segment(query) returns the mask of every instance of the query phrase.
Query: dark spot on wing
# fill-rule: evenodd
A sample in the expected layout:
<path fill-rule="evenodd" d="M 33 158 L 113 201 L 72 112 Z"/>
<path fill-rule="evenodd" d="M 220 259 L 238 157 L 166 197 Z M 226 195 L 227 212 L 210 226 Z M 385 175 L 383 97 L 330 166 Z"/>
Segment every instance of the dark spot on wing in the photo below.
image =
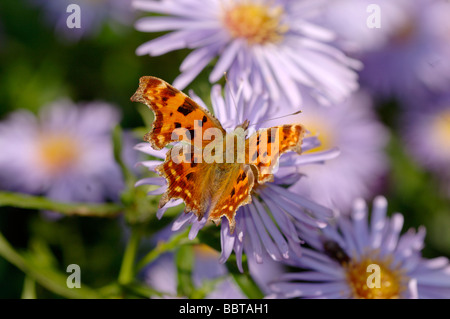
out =
<path fill-rule="evenodd" d="M 180 128 L 181 127 L 181 123 L 177 122 L 174 123 L 175 127 L 176 128 Z"/>
<path fill-rule="evenodd" d="M 161 90 L 161 96 L 166 97 L 173 97 L 177 95 L 178 91 L 172 87 L 171 86 L 167 86 L 167 87 Z"/>
<path fill-rule="evenodd" d="M 159 85 L 162 82 L 158 79 L 153 77 L 143 77 L 139 80 L 142 81 L 140 82 L 147 81 L 147 84 L 146 89 L 149 90 L 147 89 L 153 88 Z"/>
<path fill-rule="evenodd" d="M 290 135 L 291 128 L 289 127 L 291 126 L 285 126 L 287 125 L 283 126 L 283 132 L 285 136 L 284 137 L 285 140 L 289 134 Z"/>
<path fill-rule="evenodd" d="M 183 105 L 179 106 L 177 110 L 178 112 L 184 114 L 182 115 L 186 116 L 192 112 L 196 109 L 196 107 L 192 100 L 189 99 L 191 98 L 185 98 Z"/>
<path fill-rule="evenodd" d="M 177 110 L 177 111 L 185 116 L 186 116 L 192 112 L 192 110 L 187 109 L 182 106 L 180 106 Z"/>
<path fill-rule="evenodd" d="M 245 180 L 246 176 L 246 173 L 244 172 L 238 177 L 237 181 L 238 183 L 244 180 Z"/>

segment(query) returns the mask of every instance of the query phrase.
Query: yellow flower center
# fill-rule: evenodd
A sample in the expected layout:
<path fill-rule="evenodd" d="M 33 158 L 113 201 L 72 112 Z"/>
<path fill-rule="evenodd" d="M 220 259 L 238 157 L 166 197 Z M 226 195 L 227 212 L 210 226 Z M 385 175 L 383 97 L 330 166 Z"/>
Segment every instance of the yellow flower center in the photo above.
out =
<path fill-rule="evenodd" d="M 448 109 L 438 115 L 434 120 L 432 126 L 432 131 L 433 137 L 437 145 L 441 145 L 444 151 L 450 152 L 450 109 Z"/>
<path fill-rule="evenodd" d="M 406 279 L 401 268 L 394 266 L 389 258 L 383 260 L 379 258 L 364 257 L 362 260 L 357 261 L 353 259 L 347 264 L 343 264 L 347 272 L 347 280 L 352 288 L 354 298 L 367 299 L 398 299 L 405 288 L 406 284 Z"/>
<path fill-rule="evenodd" d="M 317 147 L 308 151 L 304 152 L 304 154 L 324 151 L 332 148 L 336 146 L 334 140 L 331 128 L 322 120 L 318 118 L 314 117 L 309 117 L 311 118 L 302 119 L 302 123 L 311 134 L 312 136 L 316 136 L 319 140 L 321 144 Z"/>
<path fill-rule="evenodd" d="M 249 44 L 257 44 L 274 43 L 279 42 L 282 38 L 284 33 L 288 31 L 287 25 L 282 24 L 281 20 L 283 13 L 283 9 L 280 7 L 270 7 L 260 4 L 256 4 L 242 3 L 244 4 L 239 4 L 225 11 L 224 18 L 224 23 L 233 37 L 246 39 Z"/>
<path fill-rule="evenodd" d="M 39 137 L 37 159 L 39 160 L 42 167 L 51 174 L 56 174 L 66 170 L 78 160 L 79 156 L 79 147 L 72 137 L 62 134 L 58 135 L 54 134 L 44 134 Z"/>

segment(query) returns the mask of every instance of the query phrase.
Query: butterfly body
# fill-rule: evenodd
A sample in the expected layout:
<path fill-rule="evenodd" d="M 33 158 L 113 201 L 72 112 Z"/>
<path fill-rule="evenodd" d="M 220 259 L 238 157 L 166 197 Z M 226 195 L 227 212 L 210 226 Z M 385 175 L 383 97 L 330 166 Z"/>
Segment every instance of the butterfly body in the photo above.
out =
<path fill-rule="evenodd" d="M 172 149 L 168 151 L 164 162 L 155 169 L 167 181 L 168 189 L 161 197 L 159 206 L 163 207 L 169 200 L 181 198 L 186 206 L 185 211 L 193 213 L 200 219 L 206 216 L 217 224 L 224 216 L 228 219 L 231 233 L 235 226 L 235 214 L 239 207 L 250 203 L 252 190 L 257 185 L 261 185 L 273 179 L 273 170 L 281 154 L 291 150 L 301 153 L 301 143 L 305 130 L 300 124 L 284 125 L 261 130 L 247 138 L 248 120 L 236 127 L 234 131 L 227 133 L 218 120 L 210 113 L 201 107 L 190 98 L 161 79 L 149 76 L 140 78 L 140 86 L 130 100 L 144 103 L 154 112 L 155 118 L 152 129 L 144 138 L 156 149 L 161 149 L 169 144 L 177 142 Z"/>

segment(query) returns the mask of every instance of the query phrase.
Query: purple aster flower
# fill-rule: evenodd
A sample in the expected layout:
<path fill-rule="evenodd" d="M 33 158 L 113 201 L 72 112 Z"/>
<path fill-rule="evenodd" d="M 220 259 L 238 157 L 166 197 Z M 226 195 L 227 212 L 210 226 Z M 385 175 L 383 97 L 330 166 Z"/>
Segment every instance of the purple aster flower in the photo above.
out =
<path fill-rule="evenodd" d="M 62 0 L 53 1 L 43 0 L 29 0 L 30 2 L 42 7 L 45 9 L 45 19 L 54 26 L 56 33 L 69 40 L 77 40 L 83 37 L 91 36 L 99 32 L 101 28 L 105 23 L 114 21 L 126 25 L 133 19 L 133 14 L 131 6 L 131 0 Z M 80 28 L 69 28 L 67 24 L 67 20 L 74 11 L 70 5 L 78 5 L 80 9 Z M 116 27 L 112 23 L 111 27 Z"/>
<path fill-rule="evenodd" d="M 300 87 L 305 89 L 323 103 L 340 101 L 358 87 L 356 73 L 352 70 L 360 67 L 360 63 L 349 58 L 329 43 L 335 37 L 332 32 L 311 22 L 312 17 L 317 13 L 318 5 L 310 1 L 264 0 L 239 1 L 217 0 L 210 1 L 192 0 L 176 1 L 172 0 L 152 1 L 136 0 L 132 2 L 135 8 L 164 16 L 153 16 L 140 19 L 136 24 L 136 30 L 147 32 L 171 31 L 165 35 L 152 40 L 140 46 L 135 53 L 139 55 L 159 56 L 170 51 L 186 48 L 193 49 L 180 66 L 181 75 L 175 79 L 174 86 L 182 90 L 211 62 L 219 58 L 208 78 L 211 83 L 217 82 L 227 71 L 230 81 L 235 83 L 245 80 L 252 86 L 244 88 L 244 96 L 249 99 L 252 89 L 263 92 L 269 92 L 271 99 L 279 105 L 298 107 L 301 103 Z"/>
<path fill-rule="evenodd" d="M 404 139 L 410 154 L 424 167 L 435 172 L 445 181 L 450 185 L 450 172 L 448 168 L 450 167 L 450 95 L 436 98 L 433 101 L 429 100 L 404 113 L 402 122 Z"/>
<path fill-rule="evenodd" d="M 446 92 L 450 84 L 450 61 L 448 57 L 450 53 L 450 43 L 449 39 L 450 27 L 448 20 L 450 13 L 450 2 L 439 0 L 434 1 L 426 0 L 400 1 L 396 4 L 402 5 L 394 28 L 387 29 L 388 37 L 385 45 L 370 51 L 365 52 L 361 57 L 364 67 L 361 73 L 361 81 L 375 91 L 386 96 L 394 95 L 410 101 L 422 96 L 428 92 Z"/>
<path fill-rule="evenodd" d="M 333 0 L 324 2 L 323 9 L 324 13 L 320 22 L 326 27 L 334 31 L 337 36 L 337 40 L 346 52 L 361 54 L 362 53 L 382 48 L 388 41 L 393 32 L 401 27 L 407 17 L 407 13 L 403 10 L 404 2 L 409 0 L 398 0 L 394 1 L 388 0 L 360 0 L 356 1 L 352 0 Z M 380 29 L 373 25 L 377 20 L 375 16 L 379 7 L 380 17 Z"/>
<path fill-rule="evenodd" d="M 243 251 L 252 255 L 258 262 L 262 262 L 262 254 L 266 251 L 273 260 L 284 260 L 294 253 L 300 253 L 298 248 L 302 241 L 298 236 L 295 230 L 295 223 L 303 223 L 313 227 L 325 227 L 327 221 L 332 215 L 331 211 L 286 189 L 284 185 L 289 185 L 301 178 L 301 169 L 305 164 L 318 163 L 335 157 L 339 154 L 335 148 L 327 151 L 299 156 L 293 152 L 288 152 L 280 157 L 278 170 L 274 173 L 274 181 L 253 188 L 252 203 L 240 207 L 236 213 L 236 224 L 234 230 L 231 234 L 227 218 L 222 218 L 221 227 L 221 236 L 222 254 L 219 260 L 224 263 L 235 250 L 239 268 L 242 272 L 242 265 L 241 260 Z M 270 101 L 267 95 L 253 94 L 250 101 L 246 101 L 243 95 L 242 84 L 237 92 L 226 86 L 224 99 L 220 86 L 216 85 L 211 92 L 211 99 L 214 113 L 225 129 L 234 128 L 245 119 L 250 121 L 248 137 L 252 134 L 252 130 L 258 130 L 264 122 L 266 110 L 270 108 Z M 172 226 L 174 232 L 192 223 L 189 237 L 194 239 L 200 229 L 204 227 L 208 219 L 208 213 L 200 220 L 193 212 L 182 213 Z M 167 148 L 157 151 L 152 148 L 149 143 L 142 143 L 135 146 L 138 150 L 157 158 L 153 160 L 141 162 L 141 164 L 153 171 L 166 157 Z M 167 188 L 166 180 L 162 177 L 149 177 L 138 182 L 137 186 L 146 184 L 155 185 L 159 187 L 150 191 L 148 195 L 159 195 L 164 193 Z M 318 141 L 313 137 L 305 137 L 302 146 L 304 152 L 318 146 Z M 181 204 L 182 200 L 172 200 L 157 212 L 158 219 L 162 217 L 168 207 L 173 207 Z M 200 105 L 206 107 L 202 101 L 191 92 L 190 96 Z"/>
<path fill-rule="evenodd" d="M 60 201 L 79 201 L 100 202 L 106 199 L 117 199 L 123 185 L 121 173 L 113 158 L 111 131 L 120 119 L 118 111 L 110 105 L 103 102 L 93 102 L 78 106 L 67 100 L 61 100 L 43 108 L 40 113 L 38 118 L 27 110 L 20 110 L 13 113 L 7 119 L 0 123 L 0 147 L 2 151 L 0 155 L 0 187 L 9 190 L 35 194 L 43 194 L 52 199 Z"/>
<path fill-rule="evenodd" d="M 204 298 L 209 299 L 242 299 L 246 297 L 239 288 L 233 281 L 225 266 L 218 262 L 218 253 L 214 250 L 205 245 L 197 245 L 193 247 L 195 257 L 192 272 L 192 280 L 196 289 L 200 289 L 209 283 L 209 286 L 213 286 Z M 177 295 L 177 276 L 175 263 L 173 254 L 165 254 L 152 263 L 148 265 L 144 271 L 144 280 L 147 285 L 161 293 L 166 298 L 183 297 Z"/>
<path fill-rule="evenodd" d="M 368 219 L 368 210 L 363 200 L 356 200 L 350 217 L 341 216 L 335 225 L 331 225 L 322 230 L 321 233 L 304 228 L 305 236 L 313 249 L 303 248 L 303 258 L 293 258 L 289 260 L 291 266 L 301 268 L 302 272 L 290 272 L 285 274 L 277 281 L 271 284 L 273 296 L 292 298 L 296 297 L 309 298 L 365 298 L 370 299 L 409 298 L 450 298 L 450 261 L 444 257 L 426 259 L 421 256 L 421 251 L 424 245 L 425 230 L 422 226 L 416 233 L 413 229 L 402 235 L 400 234 L 403 226 L 403 215 L 396 213 L 390 218 L 386 217 L 387 203 L 385 197 L 377 197 L 374 201 L 370 223 Z"/>
<path fill-rule="evenodd" d="M 301 169 L 305 176 L 290 188 L 291 191 L 297 193 L 325 206 L 346 211 L 351 207 L 354 198 L 361 197 L 366 198 L 372 195 L 387 170 L 387 159 L 383 149 L 387 143 L 388 135 L 387 130 L 378 121 L 372 107 L 372 99 L 367 93 L 360 91 L 351 96 L 348 100 L 331 108 L 318 105 L 311 99 L 305 102 L 302 108 L 302 113 L 296 116 L 297 120 L 319 138 L 321 146 L 313 150 L 315 152 L 338 147 L 340 151 L 340 156 L 324 165 L 309 165 Z"/>

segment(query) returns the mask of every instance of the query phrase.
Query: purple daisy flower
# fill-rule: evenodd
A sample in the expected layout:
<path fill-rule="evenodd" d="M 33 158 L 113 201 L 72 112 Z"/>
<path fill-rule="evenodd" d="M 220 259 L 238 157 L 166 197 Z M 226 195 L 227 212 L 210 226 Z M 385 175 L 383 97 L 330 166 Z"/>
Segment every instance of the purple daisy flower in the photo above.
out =
<path fill-rule="evenodd" d="M 43 0 L 30 0 L 30 2 L 42 7 L 45 9 L 45 17 L 48 22 L 54 25 L 55 31 L 58 34 L 69 40 L 78 40 L 83 37 L 89 37 L 99 32 L 104 23 L 114 21 L 118 22 L 124 25 L 130 23 L 134 15 L 131 6 L 131 0 L 62 0 L 53 1 Z M 80 28 L 69 28 L 67 24 L 67 20 L 74 11 L 70 5 L 77 5 L 80 9 Z M 114 27 L 115 24 L 110 25 Z"/>
<path fill-rule="evenodd" d="M 310 21 L 317 12 L 318 5 L 310 1 L 264 0 L 239 1 L 219 0 L 208 1 L 194 0 L 175 1 L 171 0 L 155 1 L 134 0 L 133 4 L 134 8 L 165 16 L 156 16 L 141 18 L 136 24 L 136 30 L 147 32 L 171 31 L 165 35 L 152 40 L 140 46 L 135 53 L 139 55 L 159 56 L 170 51 L 186 48 L 193 49 L 180 66 L 181 75 L 175 79 L 174 86 L 183 90 L 212 60 L 219 58 L 208 78 L 211 83 L 217 82 L 226 71 L 231 82 L 237 83 L 244 79 L 257 91 L 270 92 L 271 99 L 279 105 L 285 104 L 292 107 L 298 107 L 303 99 L 298 88 L 305 88 L 321 102 L 326 103 L 340 101 L 358 87 L 356 69 L 361 66 L 359 62 L 349 58 L 329 43 L 335 36 L 331 31 L 314 24 Z M 244 93 L 246 98 L 250 98 L 251 88 L 246 86 Z"/>
<path fill-rule="evenodd" d="M 403 9 L 405 0 L 398 0 L 394 1 L 386 0 L 360 0 L 356 1 L 352 0 L 333 0 L 324 2 L 323 9 L 324 13 L 320 22 L 329 29 L 334 30 L 337 36 L 337 40 L 346 52 L 359 54 L 379 49 L 386 45 L 391 34 L 402 26 L 407 15 Z M 377 21 L 375 15 L 378 8 L 380 15 L 380 27 L 378 28 L 374 25 Z"/>
<path fill-rule="evenodd" d="M 274 261 L 288 258 L 293 253 L 299 253 L 298 247 L 302 242 L 295 230 L 295 223 L 303 223 L 313 227 L 326 227 L 326 222 L 332 215 L 331 210 L 304 198 L 286 189 L 284 185 L 290 185 L 301 177 L 301 169 L 304 165 L 312 163 L 321 163 L 326 160 L 336 157 L 339 153 L 337 149 L 332 149 L 324 152 L 299 156 L 293 152 L 288 152 L 280 157 L 278 170 L 274 175 L 274 182 L 266 182 L 263 186 L 253 188 L 252 203 L 239 208 L 236 214 L 236 226 L 234 231 L 231 235 L 227 218 L 222 218 L 221 227 L 221 236 L 222 254 L 219 261 L 225 262 L 234 250 L 236 254 L 238 266 L 242 272 L 242 256 L 243 250 L 252 255 L 258 262 L 262 262 L 262 255 L 266 251 Z M 243 96 L 242 87 L 236 94 L 226 85 L 224 99 L 220 86 L 216 85 L 211 92 L 212 107 L 215 115 L 226 129 L 234 128 L 246 119 L 250 121 L 248 137 L 252 130 L 256 130 L 261 127 L 265 117 L 265 111 L 271 106 L 267 95 L 252 94 L 252 99 L 247 103 Z M 176 231 L 192 223 L 189 237 L 194 239 L 200 229 L 205 226 L 208 219 L 207 213 L 200 221 L 194 213 L 182 213 L 172 226 L 172 230 Z M 156 157 L 156 159 L 139 163 L 153 171 L 166 157 L 167 148 L 156 152 L 147 142 L 136 145 L 137 150 Z M 149 177 L 138 182 L 137 186 L 146 184 L 159 186 L 148 195 L 159 195 L 164 193 L 167 188 L 166 180 L 162 177 Z M 313 137 L 305 137 L 301 148 L 306 151 L 318 146 L 318 141 Z M 181 204 L 181 200 L 170 201 L 156 214 L 160 219 L 168 208 Z M 206 107 L 204 103 L 191 92 L 190 96 L 200 105 Z M 237 108 L 233 107 L 236 101 Z"/>
<path fill-rule="evenodd" d="M 93 102 L 78 106 L 67 100 L 61 100 L 43 108 L 40 113 L 38 118 L 27 110 L 21 110 L 10 114 L 9 118 L 0 123 L 0 147 L 2 151 L 0 155 L 0 186 L 4 189 L 34 194 L 44 194 L 49 198 L 60 201 L 77 201 L 100 202 L 106 199 L 117 199 L 120 192 L 124 186 L 121 173 L 113 158 L 111 131 L 120 119 L 117 109 L 104 102 Z"/>
<path fill-rule="evenodd" d="M 372 107 L 372 99 L 366 92 L 360 91 L 351 96 L 348 100 L 331 108 L 318 105 L 311 98 L 302 105 L 302 113 L 295 117 L 301 123 L 319 139 L 321 146 L 312 152 L 318 152 L 335 147 L 339 147 L 340 155 L 335 160 L 328 161 L 326 165 L 310 165 L 302 168 L 302 172 L 305 176 L 290 188 L 291 191 L 297 193 L 325 206 L 345 211 L 350 209 L 354 198 L 360 197 L 365 198 L 372 196 L 387 170 L 388 164 L 384 148 L 387 144 L 388 136 L 387 130 L 377 119 Z"/>
<path fill-rule="evenodd" d="M 370 223 L 368 219 L 368 210 L 363 200 L 356 200 L 350 217 L 340 216 L 335 225 L 328 226 L 319 233 L 303 227 L 302 231 L 313 249 L 303 248 L 303 258 L 292 257 L 288 262 L 290 266 L 302 268 L 301 272 L 286 273 L 270 285 L 274 297 L 295 298 L 365 298 L 370 299 L 409 298 L 450 298 L 450 261 L 444 257 L 425 259 L 420 255 L 424 244 L 425 230 L 422 226 L 416 233 L 413 229 L 402 235 L 400 234 L 403 226 L 403 215 L 396 213 L 390 218 L 386 217 L 387 203 L 385 197 L 377 197 L 374 201 Z"/>
<path fill-rule="evenodd" d="M 192 271 L 192 280 L 196 289 L 201 289 L 204 285 L 209 283 L 209 287 L 213 282 L 213 289 L 207 289 L 210 290 L 204 298 L 209 299 L 242 299 L 247 298 L 233 281 L 225 266 L 218 262 L 218 253 L 214 250 L 205 245 L 196 245 L 194 248 L 195 259 Z M 144 271 L 144 280 L 146 284 L 157 291 L 162 293 L 165 298 L 179 298 L 184 296 L 177 296 L 177 276 L 175 263 L 173 254 L 165 254 L 152 263 L 148 265 Z"/>
<path fill-rule="evenodd" d="M 365 52 L 361 57 L 364 67 L 361 73 L 361 82 L 377 92 L 386 96 L 394 95 L 411 102 L 416 98 L 425 95 L 428 91 L 435 92 L 446 92 L 450 84 L 450 61 L 448 57 L 450 53 L 450 43 L 449 39 L 450 27 L 448 20 L 450 13 L 450 3 L 443 1 L 417 0 L 419 1 L 400 1 L 401 10 L 394 28 L 388 29 L 388 39 L 384 46 Z"/>
<path fill-rule="evenodd" d="M 423 102 L 415 108 L 404 113 L 402 122 L 404 139 L 409 153 L 423 166 L 439 175 L 440 178 L 450 184 L 450 172 L 448 168 L 450 167 L 450 94 L 442 97 L 436 98 L 432 101 Z"/>

